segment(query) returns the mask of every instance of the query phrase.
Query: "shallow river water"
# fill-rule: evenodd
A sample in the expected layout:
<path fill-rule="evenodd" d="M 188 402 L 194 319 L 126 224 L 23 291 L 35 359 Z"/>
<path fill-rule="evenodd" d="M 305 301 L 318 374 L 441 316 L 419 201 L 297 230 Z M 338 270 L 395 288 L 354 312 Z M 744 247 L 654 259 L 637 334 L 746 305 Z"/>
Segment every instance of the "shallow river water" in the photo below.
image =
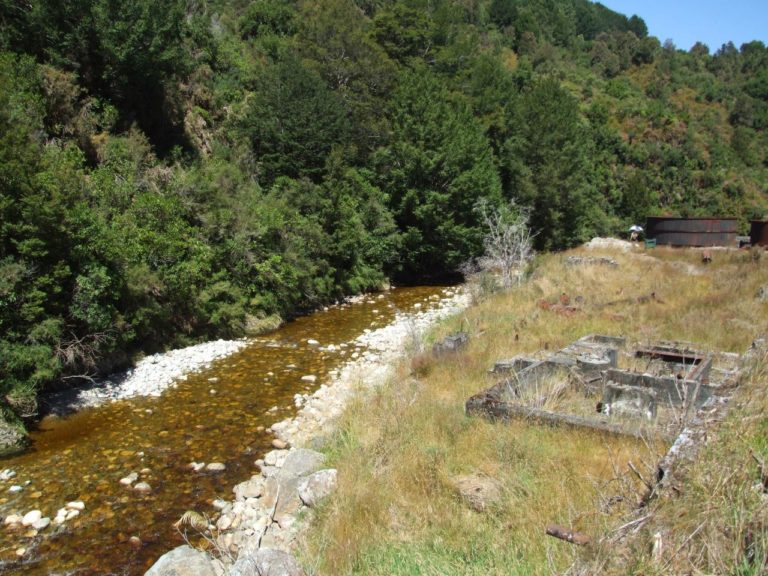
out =
<path fill-rule="evenodd" d="M 249 346 L 181 382 L 158 398 L 137 398 L 88 409 L 64 418 L 45 418 L 31 435 L 32 447 L 26 453 L 0 461 L 0 469 L 11 468 L 17 476 L 0 484 L 0 515 L 23 514 L 36 508 L 52 519 L 67 502 L 81 499 L 86 505 L 80 516 L 58 527 L 52 525 L 38 534 L 0 527 L 0 574 L 42 575 L 47 574 L 143 574 L 161 554 L 184 542 L 172 525 L 188 509 L 213 514 L 212 501 L 217 498 L 232 499 L 232 487 L 258 471 L 253 462 L 270 449 L 271 435 L 259 430 L 294 414 L 293 394 L 311 392 L 328 380 L 328 373 L 354 354 L 355 347 L 340 348 L 339 344 L 351 342 L 366 330 L 382 327 L 394 320 L 395 312 L 431 307 L 444 292 L 440 287 L 400 288 L 301 318 L 266 336 L 254 339 Z M 153 489 L 144 495 L 120 484 L 119 480 L 134 471 Z M 191 461 L 224 463 L 227 470 L 221 473 L 196 473 L 187 468 Z M 308 339 L 317 339 L 323 347 L 334 343 L 336 350 L 329 353 L 307 343 Z M 309 385 L 301 376 L 317 375 L 317 381 Z M 19 493 L 8 492 L 11 485 L 24 486 Z M 19 548 L 27 549 L 21 559 L 16 555 Z"/>

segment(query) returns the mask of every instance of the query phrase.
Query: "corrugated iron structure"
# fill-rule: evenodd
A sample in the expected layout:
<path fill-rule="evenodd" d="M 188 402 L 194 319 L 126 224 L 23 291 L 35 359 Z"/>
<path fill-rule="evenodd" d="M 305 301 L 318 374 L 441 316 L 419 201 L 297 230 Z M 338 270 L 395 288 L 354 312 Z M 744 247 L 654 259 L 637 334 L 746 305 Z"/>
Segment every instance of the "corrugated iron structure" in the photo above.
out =
<path fill-rule="evenodd" d="M 646 238 L 655 239 L 658 245 L 666 245 L 686 247 L 736 246 L 736 240 L 738 229 L 738 221 L 734 218 L 687 218 L 665 217 L 647 217 L 645 233 Z"/>
<path fill-rule="evenodd" d="M 756 220 L 751 222 L 750 235 L 750 241 L 753 246 L 760 245 L 758 246 L 768 247 L 768 221 L 760 221 Z"/>

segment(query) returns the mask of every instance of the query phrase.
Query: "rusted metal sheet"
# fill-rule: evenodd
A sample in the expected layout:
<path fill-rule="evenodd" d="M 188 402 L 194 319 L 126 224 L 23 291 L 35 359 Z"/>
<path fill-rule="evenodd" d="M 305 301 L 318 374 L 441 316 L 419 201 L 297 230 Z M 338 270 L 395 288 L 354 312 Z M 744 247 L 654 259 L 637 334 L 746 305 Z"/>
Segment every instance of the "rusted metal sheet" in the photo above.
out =
<path fill-rule="evenodd" d="M 768 221 L 760 221 L 756 220 L 751 222 L 750 237 L 750 241 L 753 246 L 760 245 L 758 246 L 768 247 Z"/>
<path fill-rule="evenodd" d="M 734 218 L 687 218 L 647 217 L 645 234 L 647 238 L 655 239 L 658 245 L 685 246 L 696 246 L 700 247 L 715 246 L 735 246 L 738 229 L 738 221 Z"/>

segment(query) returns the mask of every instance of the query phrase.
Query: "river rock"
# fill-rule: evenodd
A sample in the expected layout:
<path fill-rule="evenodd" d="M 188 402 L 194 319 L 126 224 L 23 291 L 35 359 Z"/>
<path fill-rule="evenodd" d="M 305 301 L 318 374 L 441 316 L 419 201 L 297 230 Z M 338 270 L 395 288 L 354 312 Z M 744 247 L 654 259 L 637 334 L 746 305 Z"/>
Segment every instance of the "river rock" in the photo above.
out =
<path fill-rule="evenodd" d="M 228 514 L 223 514 L 225 515 L 220 516 L 216 524 L 217 528 L 221 531 L 225 531 L 229 529 L 232 525 L 234 517 Z"/>
<path fill-rule="evenodd" d="M 78 510 L 69 510 L 64 518 L 64 521 L 68 521 L 73 519 L 80 515 L 80 511 Z"/>
<path fill-rule="evenodd" d="M 145 574 L 145 576 L 217 576 L 211 559 L 208 555 L 193 548 L 187 545 L 183 545 L 176 548 L 160 557 L 157 561 Z"/>
<path fill-rule="evenodd" d="M 8 492 L 13 493 L 11 494 L 21 492 L 23 489 L 23 487 L 18 485 L 12 485 L 8 490 Z"/>
<path fill-rule="evenodd" d="M 66 504 L 65 508 L 68 510 L 76 510 L 83 511 L 85 508 L 85 503 L 82 501 L 71 501 Z"/>
<path fill-rule="evenodd" d="M 192 471 L 197 472 L 198 472 L 204 469 L 206 465 L 204 462 L 191 462 L 188 466 Z"/>
<path fill-rule="evenodd" d="M 262 496 L 264 484 L 262 479 L 258 476 L 254 476 L 249 481 L 243 482 L 235 486 L 233 490 L 237 500 L 241 501 L 250 498 L 257 498 Z"/>
<path fill-rule="evenodd" d="M 133 487 L 136 492 L 138 492 L 142 494 L 147 494 L 151 492 L 152 490 L 151 486 L 146 482 L 138 482 Z"/>
<path fill-rule="evenodd" d="M 124 486 L 131 486 L 138 478 L 138 474 L 135 472 L 133 472 L 128 475 L 124 477 L 119 480 L 119 483 Z"/>
<path fill-rule="evenodd" d="M 42 512 L 39 510 L 32 510 L 23 516 L 21 522 L 23 526 L 27 527 L 32 526 L 36 522 L 42 518 Z"/>
<path fill-rule="evenodd" d="M 222 472 L 226 469 L 226 465 L 222 463 L 215 462 L 211 463 L 210 463 L 206 466 L 206 470 L 210 472 Z"/>
<path fill-rule="evenodd" d="M 44 529 L 48 527 L 51 523 L 51 522 L 50 518 L 44 517 L 31 524 L 34 529 L 39 531 Z"/>
<path fill-rule="evenodd" d="M 322 454 L 313 450 L 300 448 L 289 451 L 279 473 L 281 479 L 286 479 L 292 477 L 296 478 L 310 474 L 321 468 L 325 460 L 325 456 Z"/>
<path fill-rule="evenodd" d="M 302 382 L 303 381 L 313 383 L 317 381 L 317 376 L 313 375 L 305 375 L 301 377 Z"/>
<path fill-rule="evenodd" d="M 264 460 L 264 465 L 268 467 L 280 467 L 284 462 L 287 455 L 287 451 L 283 450 L 272 450 L 265 455 Z"/>
<path fill-rule="evenodd" d="M 290 554 L 284 551 L 265 548 L 262 548 L 254 553 L 243 555 L 239 557 L 230 570 L 230 576 L 303 576 L 306 574 L 295 558 Z"/>
<path fill-rule="evenodd" d="M 273 439 L 271 443 L 272 447 L 278 450 L 283 450 L 287 448 L 288 444 L 284 441 L 280 439 L 276 438 L 274 439 Z"/>
<path fill-rule="evenodd" d="M 1 472 L 0 473 L 0 480 L 5 481 L 7 481 L 16 476 L 16 472 L 14 470 L 10 469 L 6 469 Z"/>
<path fill-rule="evenodd" d="M 299 481 L 297 488 L 299 496 L 303 503 L 309 507 L 314 507 L 321 500 L 335 491 L 337 484 L 337 469 L 326 469 L 313 473 Z"/>
<path fill-rule="evenodd" d="M 17 514 L 11 514 L 5 517 L 4 524 L 7 526 L 13 525 L 20 524 L 22 520 L 22 516 L 21 516 Z"/>

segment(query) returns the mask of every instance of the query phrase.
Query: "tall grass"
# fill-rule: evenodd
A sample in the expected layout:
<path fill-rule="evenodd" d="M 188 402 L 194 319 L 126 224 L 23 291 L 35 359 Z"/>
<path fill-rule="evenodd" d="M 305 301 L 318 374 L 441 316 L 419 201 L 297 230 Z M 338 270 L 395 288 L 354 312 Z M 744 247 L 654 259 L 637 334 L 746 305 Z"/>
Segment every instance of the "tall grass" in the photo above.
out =
<path fill-rule="evenodd" d="M 578 557 L 579 549 L 544 535 L 545 526 L 553 521 L 596 536 L 607 533 L 636 508 L 645 488 L 628 467 L 628 461 L 649 477 L 664 448 L 633 440 L 517 422 L 499 425 L 464 415 L 464 400 L 492 384 L 485 372 L 497 359 L 561 348 L 581 336 L 594 332 L 627 336 L 633 344 L 663 339 L 691 340 L 700 348 L 742 352 L 766 326 L 765 304 L 753 298 L 759 286 L 768 283 L 768 273 L 746 253 L 716 253 L 714 263 L 704 266 L 697 252 L 658 249 L 648 253 L 611 255 L 620 263 L 617 269 L 601 266 L 565 267 L 563 254 L 543 257 L 528 282 L 510 292 L 493 295 L 457 318 L 447 320 L 430 338 L 437 339 L 459 329 L 469 329 L 473 340 L 466 354 L 436 359 L 421 355 L 414 364 L 404 361 L 393 381 L 349 405 L 328 449 L 330 462 L 339 470 L 339 491 L 318 510 L 314 525 L 301 546 L 314 574 L 544 574 L 565 572 Z M 465 503 L 455 489 L 455 478 L 469 474 L 495 479 L 502 495 L 478 513 Z M 622 566 L 645 566 L 649 549 L 647 539 L 635 549 L 628 546 Z M 567 316 L 541 306 L 542 301 L 557 302 L 565 295 L 578 312 Z M 601 547 L 593 547 L 581 556 L 609 566 Z M 727 486 L 721 486 L 718 500 L 725 509 Z M 736 553 L 723 557 L 723 563 L 735 562 Z M 699 490 L 719 485 L 702 481 Z M 693 517 L 685 528 L 695 527 Z"/>

